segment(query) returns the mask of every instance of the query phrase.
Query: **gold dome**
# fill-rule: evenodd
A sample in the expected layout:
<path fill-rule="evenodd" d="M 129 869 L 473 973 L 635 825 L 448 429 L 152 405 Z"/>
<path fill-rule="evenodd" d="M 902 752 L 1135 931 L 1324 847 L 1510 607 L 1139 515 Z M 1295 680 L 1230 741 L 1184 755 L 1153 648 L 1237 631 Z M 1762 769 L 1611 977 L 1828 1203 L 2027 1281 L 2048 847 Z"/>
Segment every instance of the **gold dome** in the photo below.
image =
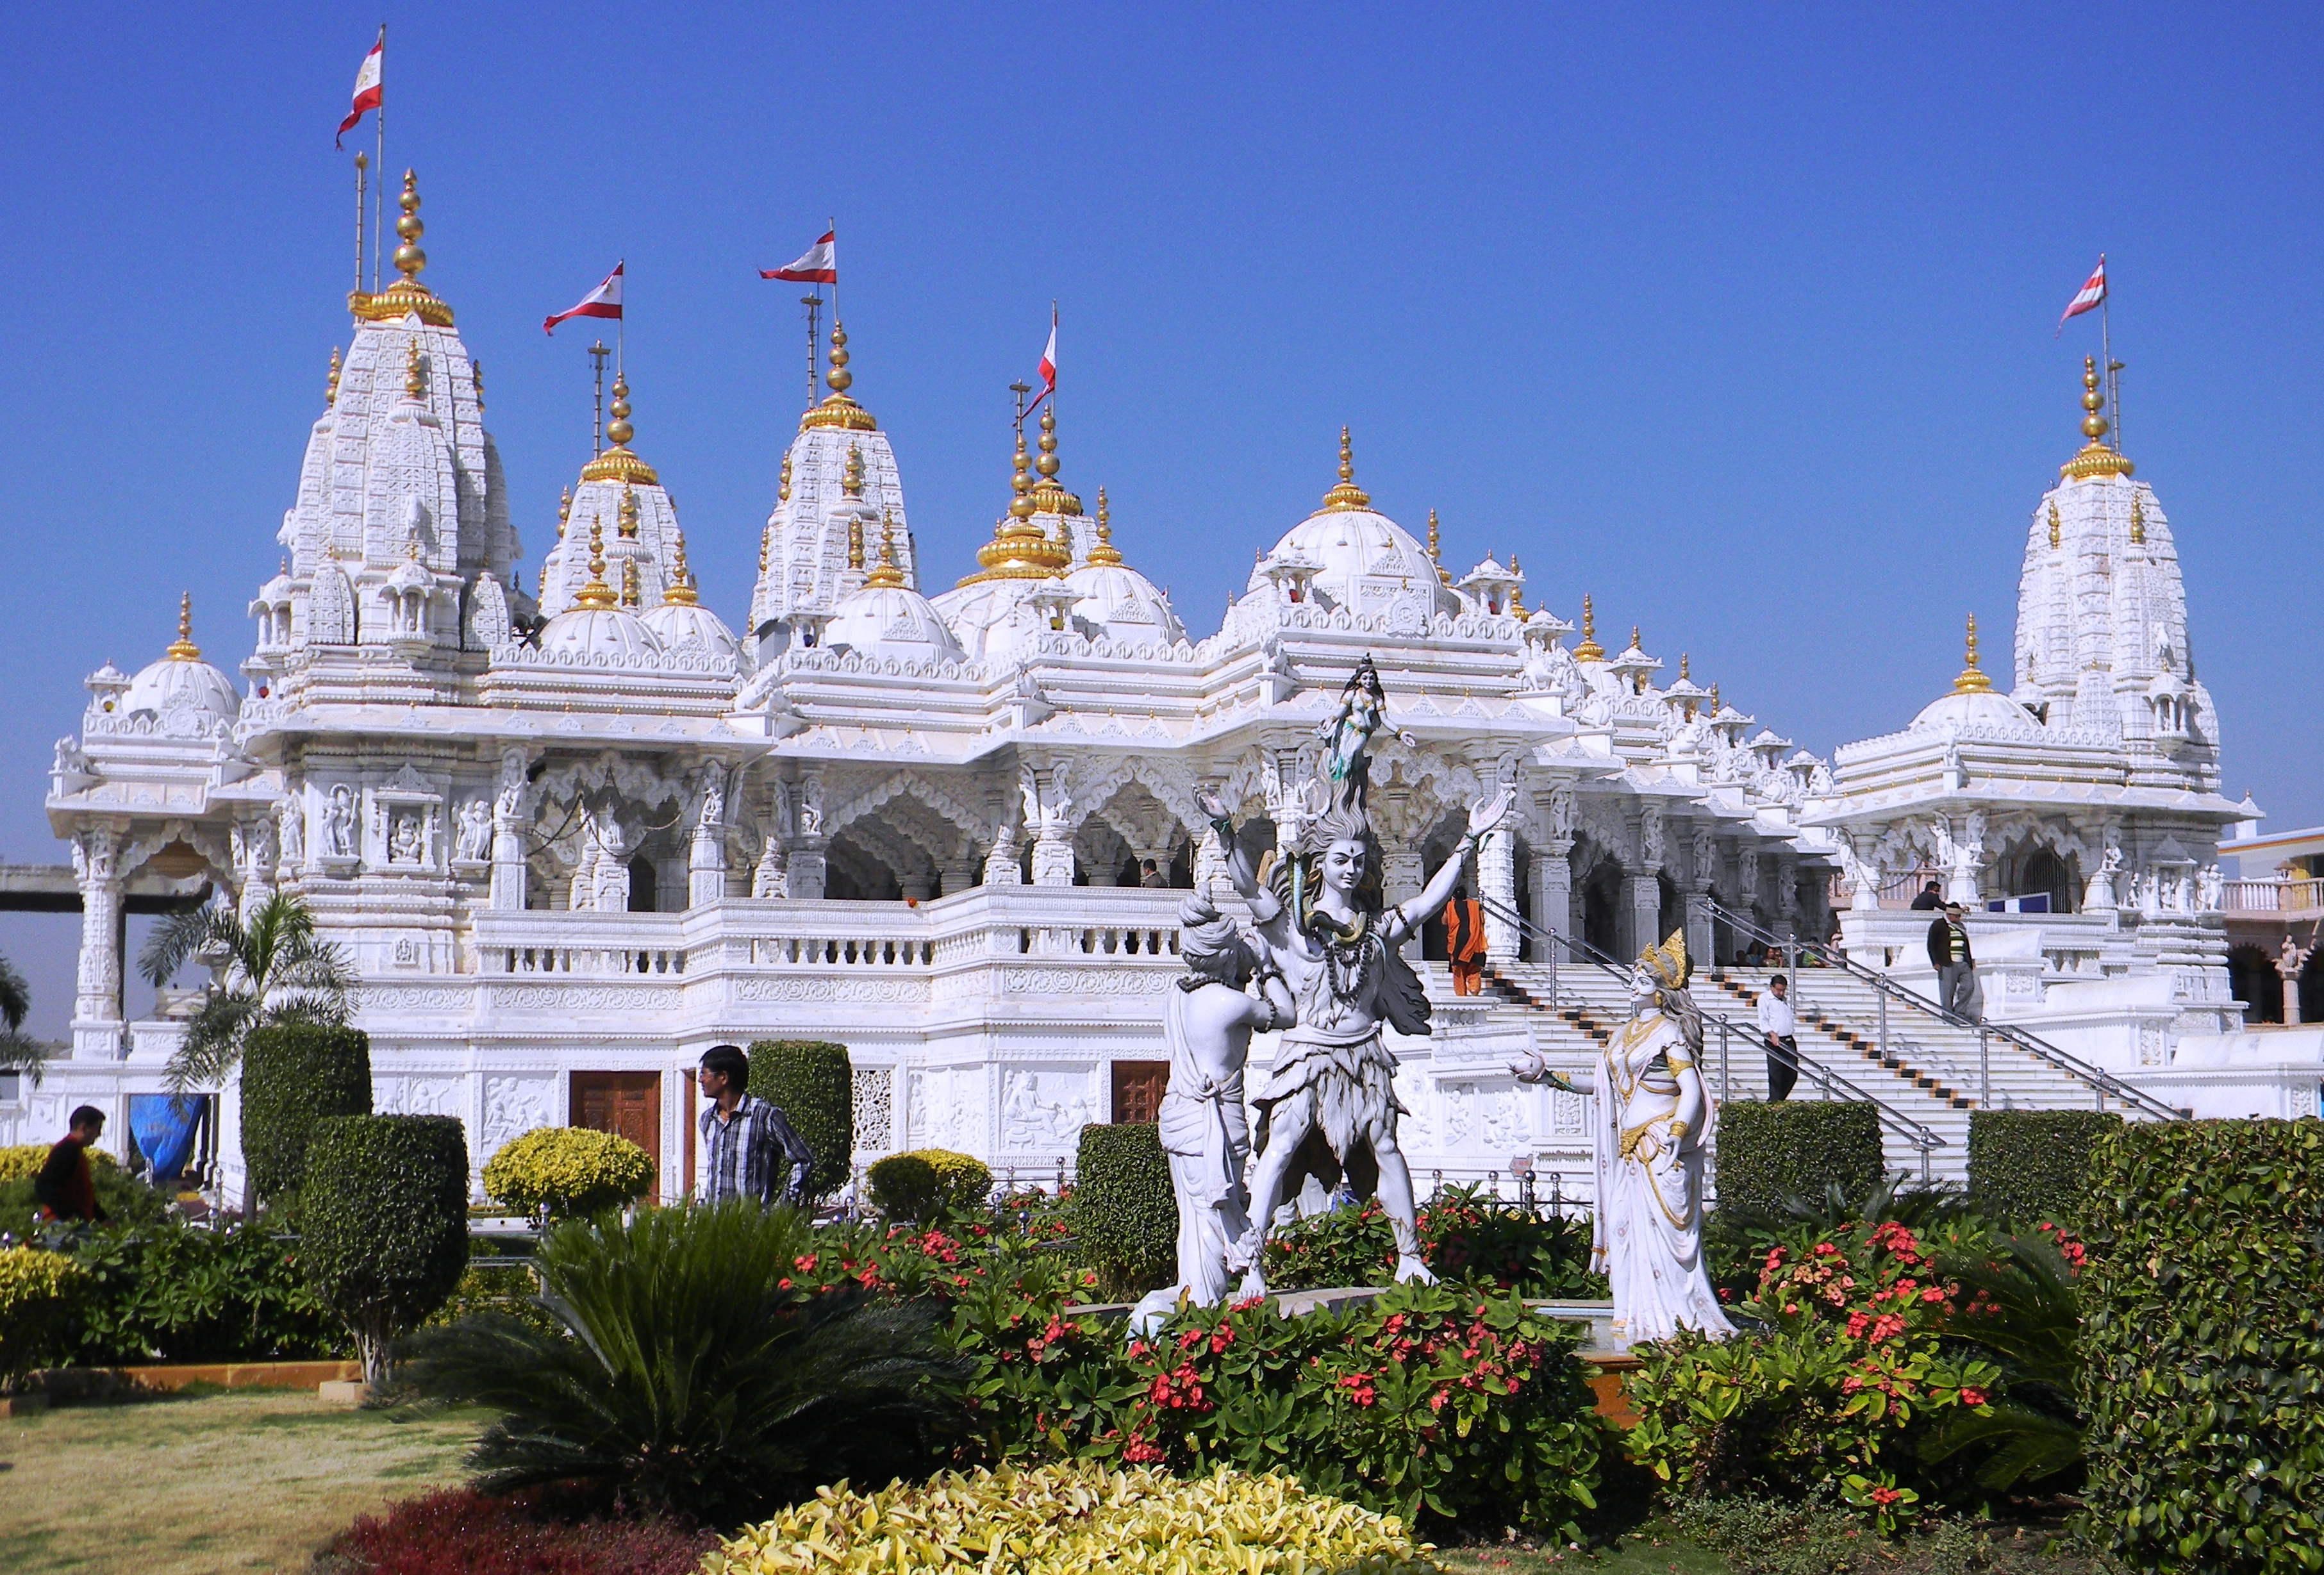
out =
<path fill-rule="evenodd" d="M 1591 595 L 1584 594 L 1581 626 L 1582 640 L 1574 649 L 1573 654 L 1577 661 L 1604 661 L 1606 653 L 1594 638 L 1594 611 Z"/>
<path fill-rule="evenodd" d="M 1111 545 L 1109 502 L 1105 489 L 1101 485 L 1096 495 L 1096 541 L 1088 553 L 1087 563 L 1095 566 L 1118 566 L 1125 562 L 1122 554 Z"/>
<path fill-rule="evenodd" d="M 613 589 L 604 579 L 605 565 L 603 550 L 601 517 L 592 516 L 590 529 L 590 557 L 588 564 L 591 577 L 575 595 L 574 606 L 595 610 L 609 610 L 617 605 L 617 598 Z"/>
<path fill-rule="evenodd" d="M 685 542 L 682 530 L 674 531 L 672 566 L 663 595 L 664 605 L 697 605 L 700 600 L 686 559 Z"/>
<path fill-rule="evenodd" d="M 1062 466 L 1058 457 L 1054 404 L 1044 410 L 1040 419 L 1039 457 L 1033 465 L 1042 478 L 1030 488 L 1031 512 L 1079 517 L 1083 511 L 1080 499 L 1067 490 L 1056 479 Z"/>
<path fill-rule="evenodd" d="M 359 321 L 393 321 L 416 313 L 423 323 L 446 328 L 454 326 L 453 309 L 420 282 L 417 276 L 427 266 L 427 255 L 418 244 L 425 229 L 418 213 L 420 206 L 414 172 L 408 168 L 399 205 L 402 211 L 394 227 L 403 242 L 391 258 L 402 277 L 377 293 L 352 292 L 348 298 L 349 310 Z"/>
<path fill-rule="evenodd" d="M 892 512 L 883 517 L 878 562 L 866 577 L 864 584 L 867 587 L 890 588 L 902 587 L 905 584 L 904 576 L 895 561 L 894 527 Z"/>
<path fill-rule="evenodd" d="M 166 655 L 172 659 L 183 661 L 198 660 L 200 656 L 199 648 L 193 643 L 190 637 L 190 593 L 183 593 L 181 596 L 180 614 L 179 623 L 178 639 L 166 649 Z"/>
<path fill-rule="evenodd" d="M 1028 456 L 1020 427 L 1016 438 L 1011 489 L 1014 495 L 1007 513 L 996 525 L 993 539 L 977 550 L 980 570 L 957 581 L 959 586 L 1001 579 L 1045 579 L 1061 576 L 1072 562 L 1069 545 L 1052 539 L 1030 520 L 1037 511 Z"/>

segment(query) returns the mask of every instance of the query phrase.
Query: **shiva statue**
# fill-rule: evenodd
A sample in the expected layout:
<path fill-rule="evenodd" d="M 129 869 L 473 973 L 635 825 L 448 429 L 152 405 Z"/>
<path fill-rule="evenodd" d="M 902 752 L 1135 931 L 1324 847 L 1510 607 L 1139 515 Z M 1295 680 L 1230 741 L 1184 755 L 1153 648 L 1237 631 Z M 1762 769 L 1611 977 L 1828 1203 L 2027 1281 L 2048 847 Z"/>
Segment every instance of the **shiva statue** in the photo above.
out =
<path fill-rule="evenodd" d="M 1591 1128 L 1597 1205 L 1593 1211 L 1592 1268 L 1608 1275 L 1613 1296 L 1613 1331 L 1617 1348 L 1666 1338 L 1685 1327 L 1721 1339 L 1734 1332 L 1707 1277 L 1702 1256 L 1703 1174 L 1713 1109 L 1699 1067 L 1703 1044 L 1702 1018 L 1686 987 L 1691 970 L 1683 932 L 1643 953 L 1629 977 L 1630 1017 L 1604 1044 L 1595 1068 L 1572 1082 L 1549 1069 L 1542 1056 L 1528 1052 L 1510 1063 L 1518 1079 L 1598 1097 Z"/>
<path fill-rule="evenodd" d="M 1229 1266 L 1243 1272 L 1242 1294 L 1263 1294 L 1264 1234 L 1279 1203 L 1311 1172 L 1329 1185 L 1346 1177 L 1358 1193 L 1376 1190 L 1394 1231 L 1398 1281 L 1434 1279 L 1421 1258 L 1413 1184 L 1397 1140 L 1398 1101 L 1392 1088 L 1396 1061 L 1382 1041 L 1383 1025 L 1412 1036 L 1429 1033 L 1430 1005 L 1398 946 L 1446 902 L 1471 853 L 1507 815 L 1512 797 L 1507 788 L 1472 806 L 1462 842 L 1412 899 L 1389 907 L 1381 892 L 1382 855 L 1365 808 L 1363 748 L 1380 714 L 1372 704 L 1369 723 L 1338 729 L 1349 752 L 1339 759 L 1326 808 L 1308 820 L 1294 846 L 1264 881 L 1214 790 L 1204 789 L 1196 799 L 1229 852 L 1228 870 L 1256 926 L 1255 950 L 1265 992 L 1286 991 L 1296 1016 L 1282 1035 L 1267 1089 L 1251 1099 L 1259 1114 L 1259 1154 L 1250 1184 L 1250 1225 L 1229 1256 Z M 1351 680 L 1351 695 L 1379 695 L 1375 672 L 1365 685 Z"/>

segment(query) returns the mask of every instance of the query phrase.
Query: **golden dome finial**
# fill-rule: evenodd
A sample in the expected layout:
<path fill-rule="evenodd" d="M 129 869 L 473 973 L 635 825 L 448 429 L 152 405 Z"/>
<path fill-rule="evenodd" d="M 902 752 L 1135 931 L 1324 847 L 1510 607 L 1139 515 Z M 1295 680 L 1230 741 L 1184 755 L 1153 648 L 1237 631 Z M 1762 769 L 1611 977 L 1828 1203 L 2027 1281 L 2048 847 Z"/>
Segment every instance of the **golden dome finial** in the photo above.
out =
<path fill-rule="evenodd" d="M 862 571 L 865 566 L 864 539 L 861 517 L 851 517 L 848 526 L 847 538 L 848 557 L 847 566 L 850 570 Z"/>
<path fill-rule="evenodd" d="M 1033 484 L 1029 494 L 1034 512 L 1078 517 L 1082 512 L 1081 500 L 1064 487 L 1056 479 L 1062 464 L 1057 456 L 1058 444 L 1054 404 L 1044 410 L 1039 422 L 1040 435 L 1038 443 L 1039 456 L 1033 465 L 1040 479 Z"/>
<path fill-rule="evenodd" d="M 590 578 L 575 595 L 575 606 L 595 610 L 606 610 L 616 606 L 616 598 L 612 587 L 603 579 L 606 566 L 603 549 L 602 532 L 602 516 L 593 515 L 590 523 L 590 557 L 588 562 Z"/>
<path fill-rule="evenodd" d="M 1715 718 L 1723 708 L 1721 704 L 1720 684 L 1715 680 L 1710 687 L 1708 705 L 1709 714 Z"/>
<path fill-rule="evenodd" d="M 413 170 L 406 169 L 399 206 L 402 213 L 393 226 L 402 243 L 392 254 L 392 262 L 405 279 L 416 283 L 418 275 L 427 266 L 427 255 L 418 244 L 424 233 L 424 224 L 418 216 L 421 202 L 416 188 L 416 177 Z"/>
<path fill-rule="evenodd" d="M 618 508 L 618 535 L 624 539 L 636 539 L 639 532 L 639 506 L 633 489 L 625 484 Z"/>
<path fill-rule="evenodd" d="M 2130 475 L 2135 466 L 2103 441 L 2110 425 L 2101 412 L 2105 401 L 2094 357 L 2086 356 L 2081 402 L 2087 413 L 2080 426 L 2088 442 L 2061 470 L 2062 479 L 2080 479 L 2113 474 Z"/>
<path fill-rule="evenodd" d="M 581 468 L 582 481 L 619 480 L 627 484 L 657 484 L 659 474 L 627 447 L 634 437 L 629 387 L 624 373 L 617 372 L 607 410 L 608 421 L 604 433 L 610 446 Z"/>
<path fill-rule="evenodd" d="M 1020 520 L 1028 519 L 1036 510 L 1029 494 L 1031 491 L 1030 461 L 1020 426 L 1017 430 L 1011 484 L 1012 499 L 1007 512 L 1013 518 Z"/>
<path fill-rule="evenodd" d="M 1370 495 L 1354 484 L 1351 429 L 1344 425 L 1341 436 L 1338 474 L 1338 484 L 1323 497 L 1322 509 L 1329 511 L 1349 511 L 1367 509 L 1370 502 Z"/>
<path fill-rule="evenodd" d="M 1509 601 L 1509 609 L 1512 615 L 1521 620 L 1527 616 L 1522 602 L 1523 588 L 1521 583 L 1514 583 L 1511 587 Z M 1517 556 L 1513 551 L 1509 567 L 1513 579 L 1521 575 L 1521 571 Z"/>
<path fill-rule="evenodd" d="M 866 577 L 866 587 L 898 588 L 904 585 L 904 576 L 895 559 L 894 523 L 891 511 L 884 514 L 877 564 Z"/>
<path fill-rule="evenodd" d="M 1953 682 L 1954 692 L 1964 694 L 1989 692 L 1994 688 L 1990 678 L 1980 670 L 1976 616 L 1972 612 L 1968 615 L 1966 630 L 1966 666 Z"/>
<path fill-rule="evenodd" d="M 625 608 L 637 608 L 641 603 L 641 581 L 637 560 L 632 557 L 623 561 L 622 603 Z"/>
<path fill-rule="evenodd" d="M 1578 661 L 1602 661 L 1606 653 L 1594 638 L 1594 612 L 1591 595 L 1585 594 L 1583 598 L 1581 631 L 1582 640 L 1573 653 Z"/>
<path fill-rule="evenodd" d="M 1629 644 L 1631 649 L 1642 650 L 1640 626 L 1634 624 Z"/>
<path fill-rule="evenodd" d="M 2144 517 L 2143 508 L 2143 495 L 2135 490 L 2132 503 L 2129 531 L 2129 539 L 2133 544 L 2144 545 L 2146 539 Z"/>
<path fill-rule="evenodd" d="M 407 343 L 404 391 L 407 397 L 416 401 L 421 398 L 423 390 L 422 363 L 418 336 L 414 335 Z"/>
<path fill-rule="evenodd" d="M 181 594 L 181 600 L 177 640 L 167 648 L 166 655 L 172 659 L 189 661 L 198 659 L 201 651 L 191 640 L 190 607 L 190 593 Z"/>
<path fill-rule="evenodd" d="M 1101 485 L 1096 495 L 1096 541 L 1088 553 L 1087 563 L 1095 566 L 1115 566 L 1123 563 L 1123 556 L 1111 543 L 1109 501 L 1105 489 Z"/>
<path fill-rule="evenodd" d="M 2060 511 L 2056 501 L 2053 496 L 2049 503 L 2047 511 L 2048 544 L 2052 549 L 2061 546 L 2061 524 Z"/>
<path fill-rule="evenodd" d="M 863 493 L 865 476 L 865 466 L 860 445 L 851 442 L 843 474 L 843 492 L 848 497 L 861 499 Z"/>
<path fill-rule="evenodd" d="M 484 397 L 481 373 L 481 363 L 472 357 L 470 361 L 472 385 L 479 415 L 483 414 L 485 409 Z"/>
<path fill-rule="evenodd" d="M 762 578 L 770 566 L 774 526 L 770 523 L 762 529 L 759 552 L 758 570 Z"/>
<path fill-rule="evenodd" d="M 617 371 L 608 410 L 610 419 L 604 433 L 610 444 L 616 447 L 626 446 L 634 435 L 634 428 L 628 419 L 633 410 L 628 398 L 630 391 L 623 373 Z"/>
<path fill-rule="evenodd" d="M 342 364 L 339 349 L 334 345 L 331 354 L 327 384 L 326 409 L 335 408 L 341 376 Z"/>
<path fill-rule="evenodd" d="M 835 393 L 844 394 L 852 386 L 853 375 L 847 369 L 851 358 L 846 347 L 848 337 L 843 327 L 835 318 L 830 337 L 830 347 L 825 382 L 829 389 Z"/>
<path fill-rule="evenodd" d="M 1690 655 L 1683 650 L 1678 676 L 1680 680 L 1691 682 L 1690 672 Z M 1636 634 L 1634 630 L 1634 643 L 1636 643 Z"/>
<path fill-rule="evenodd" d="M 562 490 L 558 515 L 558 536 L 560 540 L 566 536 L 573 498 L 571 489 L 567 486 Z"/>
<path fill-rule="evenodd" d="M 1448 586 L 1452 584 L 1448 569 L 1443 565 L 1441 556 L 1441 532 L 1437 511 L 1433 507 L 1429 511 L 1426 544 L 1429 557 L 1435 566 L 1440 584 Z"/>
<path fill-rule="evenodd" d="M 781 460 L 779 474 L 779 502 L 788 502 L 791 493 L 792 461 L 789 454 L 787 450 Z"/>
<path fill-rule="evenodd" d="M 663 604 L 696 605 L 700 600 L 687 560 L 683 530 L 674 530 L 671 569 L 666 584 L 663 597 Z"/>
<path fill-rule="evenodd" d="M 455 320 L 451 309 L 419 281 L 418 274 L 427 266 L 427 255 L 419 244 L 425 227 L 419 215 L 420 202 L 413 170 L 407 169 L 399 205 L 402 212 L 393 227 L 402 242 L 392 254 L 392 262 L 401 276 L 376 293 L 366 293 L 358 289 L 348 295 L 350 313 L 361 321 L 393 322 L 416 315 L 423 323 L 449 328 Z"/>

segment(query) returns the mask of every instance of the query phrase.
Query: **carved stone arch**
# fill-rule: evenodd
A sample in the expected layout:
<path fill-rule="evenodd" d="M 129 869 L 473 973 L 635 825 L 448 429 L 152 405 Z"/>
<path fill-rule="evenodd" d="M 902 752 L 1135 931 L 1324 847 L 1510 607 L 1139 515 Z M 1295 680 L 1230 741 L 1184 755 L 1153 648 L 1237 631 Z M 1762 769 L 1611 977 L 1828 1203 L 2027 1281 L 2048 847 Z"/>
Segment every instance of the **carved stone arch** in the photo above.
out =
<path fill-rule="evenodd" d="M 1939 846 L 1933 824 L 1916 818 L 1895 823 L 1885 830 L 1877 841 L 1876 857 L 1884 870 L 1900 870 L 1940 865 Z"/>
<path fill-rule="evenodd" d="M 911 794 L 899 794 L 878 810 L 860 820 L 875 821 L 885 830 L 926 854 L 932 869 L 954 855 L 957 843 L 957 832 L 953 824 Z"/>
<path fill-rule="evenodd" d="M 181 820 L 171 820 L 156 830 L 132 838 L 123 848 L 115 861 L 116 877 L 125 880 L 145 865 L 154 855 L 180 840 L 209 865 L 210 878 L 222 890 L 238 890 L 238 879 L 234 864 L 229 836 L 225 829 Z"/>

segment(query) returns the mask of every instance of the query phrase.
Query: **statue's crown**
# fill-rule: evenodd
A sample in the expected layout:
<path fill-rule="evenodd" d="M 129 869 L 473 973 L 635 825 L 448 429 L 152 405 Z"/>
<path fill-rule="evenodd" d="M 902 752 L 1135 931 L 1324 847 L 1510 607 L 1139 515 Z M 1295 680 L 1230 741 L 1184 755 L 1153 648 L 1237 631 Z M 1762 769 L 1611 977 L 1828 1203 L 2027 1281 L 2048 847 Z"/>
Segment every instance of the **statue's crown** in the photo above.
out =
<path fill-rule="evenodd" d="M 1674 930 L 1661 944 L 1648 947 L 1640 956 L 1639 962 L 1652 969 L 1666 988 L 1674 989 L 1683 988 L 1691 973 L 1691 963 L 1687 954 L 1683 930 Z"/>

